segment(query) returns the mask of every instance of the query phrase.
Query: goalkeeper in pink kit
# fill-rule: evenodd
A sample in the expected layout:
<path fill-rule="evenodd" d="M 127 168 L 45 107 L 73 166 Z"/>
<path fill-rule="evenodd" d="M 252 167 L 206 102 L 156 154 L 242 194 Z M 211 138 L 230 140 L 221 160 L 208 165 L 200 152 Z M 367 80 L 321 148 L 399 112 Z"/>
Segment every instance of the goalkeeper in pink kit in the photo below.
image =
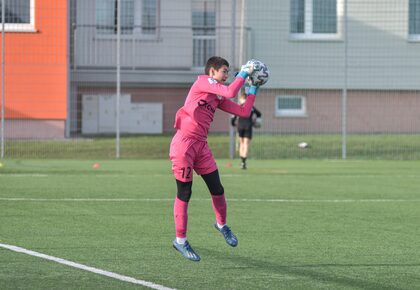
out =
<path fill-rule="evenodd" d="M 224 189 L 221 183 L 217 166 L 207 142 L 208 132 L 217 108 L 228 113 L 243 117 L 249 117 L 254 103 L 258 87 L 251 85 L 248 92 L 248 97 L 242 106 L 228 99 L 235 97 L 249 75 L 255 70 L 259 69 L 258 64 L 251 60 L 241 67 L 241 70 L 229 86 L 225 85 L 229 72 L 229 64 L 224 58 L 214 56 L 208 60 L 205 69 L 205 75 L 200 75 L 191 88 L 183 106 L 176 113 L 174 128 L 177 130 L 171 142 L 169 156 L 172 163 L 172 170 L 176 179 L 177 193 L 174 204 L 174 215 L 176 238 L 173 242 L 173 247 L 177 250 L 186 258 L 193 261 L 200 261 L 200 257 L 193 249 L 187 240 L 188 206 L 192 191 L 193 170 L 202 177 L 209 189 L 216 218 L 215 228 L 222 234 L 227 244 L 233 247 L 237 246 L 238 240 L 231 230 L 226 224 L 227 208 Z"/>

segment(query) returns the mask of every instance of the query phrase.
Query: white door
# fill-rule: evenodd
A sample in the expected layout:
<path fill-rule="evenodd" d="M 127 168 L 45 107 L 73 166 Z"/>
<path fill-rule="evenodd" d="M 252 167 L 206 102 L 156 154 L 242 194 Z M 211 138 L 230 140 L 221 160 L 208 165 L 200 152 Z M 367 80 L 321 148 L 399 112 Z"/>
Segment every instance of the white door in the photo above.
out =
<path fill-rule="evenodd" d="M 98 132 L 99 115 L 98 104 L 98 96 L 96 95 L 83 95 L 82 98 L 82 134 L 97 134 Z"/>

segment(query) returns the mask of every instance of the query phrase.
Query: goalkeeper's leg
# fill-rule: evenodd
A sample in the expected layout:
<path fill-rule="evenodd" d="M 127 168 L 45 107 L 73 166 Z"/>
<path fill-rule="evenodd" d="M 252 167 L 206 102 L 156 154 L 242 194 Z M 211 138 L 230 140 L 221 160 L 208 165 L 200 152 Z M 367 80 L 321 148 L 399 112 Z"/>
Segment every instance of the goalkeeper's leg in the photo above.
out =
<path fill-rule="evenodd" d="M 190 245 L 187 240 L 187 234 L 188 212 L 188 206 L 192 191 L 191 189 L 192 185 L 192 181 L 188 182 L 184 182 L 176 180 L 178 192 L 174 204 L 174 217 L 176 234 L 176 238 L 173 242 L 173 247 L 177 250 L 186 258 L 193 261 L 200 261 L 200 257 L 193 249 Z"/>
<path fill-rule="evenodd" d="M 183 182 L 176 179 L 177 187 L 177 196 L 174 203 L 174 217 L 176 233 L 176 238 L 186 239 L 187 228 L 188 216 L 188 207 L 192 192 L 192 182 Z"/>
<path fill-rule="evenodd" d="M 218 170 L 216 170 L 208 174 L 202 175 L 202 179 L 203 178 L 211 194 L 212 199 L 212 203 L 216 218 L 215 228 L 220 231 L 223 235 L 227 243 L 231 246 L 235 247 L 238 243 L 237 238 L 226 224 L 227 212 L 227 205 L 224 192 L 224 189 L 220 181 Z"/>
<path fill-rule="evenodd" d="M 216 170 L 208 174 L 202 175 L 202 177 L 206 184 L 211 194 L 213 207 L 216 216 L 216 220 L 218 225 L 223 226 L 226 224 L 227 206 L 224 193 L 224 189 L 220 181 L 218 170 Z"/>

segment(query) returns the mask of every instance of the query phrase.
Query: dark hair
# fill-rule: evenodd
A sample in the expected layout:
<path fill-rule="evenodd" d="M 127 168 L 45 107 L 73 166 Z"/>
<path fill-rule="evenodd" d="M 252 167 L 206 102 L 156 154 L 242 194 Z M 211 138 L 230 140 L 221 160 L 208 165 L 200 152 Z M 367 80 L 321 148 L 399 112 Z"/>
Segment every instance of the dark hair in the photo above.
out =
<path fill-rule="evenodd" d="M 229 67 L 229 65 L 228 61 L 221 57 L 215 56 L 208 58 L 205 68 L 205 74 L 208 75 L 211 68 L 218 70 L 224 65 L 227 65 L 225 66 Z"/>

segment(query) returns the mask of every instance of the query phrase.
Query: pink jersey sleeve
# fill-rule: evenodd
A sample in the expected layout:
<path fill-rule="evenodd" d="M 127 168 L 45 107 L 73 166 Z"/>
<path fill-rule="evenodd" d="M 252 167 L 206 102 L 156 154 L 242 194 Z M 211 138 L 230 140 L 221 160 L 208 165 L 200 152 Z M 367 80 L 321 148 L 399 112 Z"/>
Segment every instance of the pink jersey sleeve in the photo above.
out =
<path fill-rule="evenodd" d="M 233 114 L 237 116 L 246 118 L 250 116 L 255 100 L 255 95 L 251 94 L 249 95 L 248 95 L 244 104 L 240 105 L 231 101 L 227 99 L 223 99 L 219 104 L 219 108 L 225 112 Z"/>
<path fill-rule="evenodd" d="M 221 109 L 232 110 L 239 114 L 248 114 L 249 117 L 252 104 L 246 113 L 241 111 L 245 110 L 238 105 L 226 99 L 236 96 L 244 82 L 244 78 L 238 77 L 228 86 L 219 83 L 212 78 L 206 75 L 200 75 L 197 80 L 192 86 L 190 90 L 183 106 L 178 110 L 176 114 L 174 127 L 182 133 L 186 137 L 204 141 L 207 139 L 208 134 L 216 109 L 220 107 Z M 228 104 L 220 106 L 224 101 L 227 103 L 232 103 L 232 105 Z"/>
<path fill-rule="evenodd" d="M 211 93 L 216 95 L 221 96 L 228 98 L 231 98 L 235 97 L 244 83 L 245 79 L 241 77 L 236 77 L 232 83 L 230 85 L 226 86 L 207 76 L 207 81 L 203 81 L 199 82 L 199 89 L 203 92 Z"/>

